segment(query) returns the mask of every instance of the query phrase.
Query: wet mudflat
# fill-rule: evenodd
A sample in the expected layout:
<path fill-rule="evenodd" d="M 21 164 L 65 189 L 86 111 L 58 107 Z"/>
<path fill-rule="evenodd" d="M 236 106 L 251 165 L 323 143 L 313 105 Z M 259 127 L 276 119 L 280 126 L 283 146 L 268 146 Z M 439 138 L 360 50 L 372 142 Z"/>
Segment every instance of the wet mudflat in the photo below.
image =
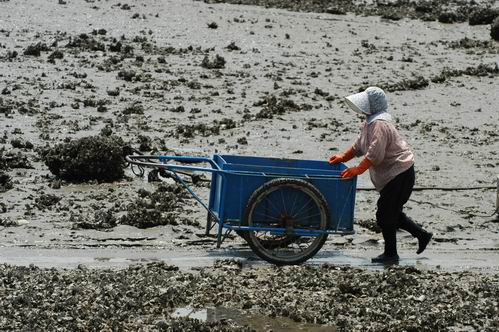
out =
<path fill-rule="evenodd" d="M 218 249 L 210 248 L 179 248 L 173 251 L 168 249 L 145 248 L 141 246 L 131 247 L 88 248 L 80 249 L 69 248 L 59 249 L 47 249 L 24 247 L 4 247 L 0 255 L 0 264 L 20 265 L 25 266 L 33 265 L 43 268 L 76 268 L 83 265 L 89 268 L 125 268 L 131 265 L 139 263 L 161 262 L 178 267 L 182 271 L 191 272 L 196 271 L 200 268 L 213 266 L 218 260 L 234 260 L 238 262 L 244 267 L 263 267 L 269 265 L 264 261 L 260 260 L 247 245 L 238 245 L 227 248 Z M 469 271 L 488 274 L 497 274 L 499 270 L 497 263 L 499 257 L 497 252 L 492 250 L 448 250 L 442 249 L 429 252 L 422 256 L 417 255 L 413 252 L 405 250 L 400 252 L 402 258 L 398 265 L 404 267 L 412 267 L 424 270 L 437 270 L 447 272 L 456 272 Z M 372 264 L 370 258 L 378 254 L 379 249 L 340 249 L 336 246 L 327 246 L 311 259 L 307 261 L 307 265 L 318 266 L 325 264 L 333 264 L 337 266 L 358 267 L 373 271 L 380 271 L 387 267 L 380 264 Z"/>
<path fill-rule="evenodd" d="M 27 266 L 31 263 L 58 270 L 2 266 L 0 284 L 3 304 L 1 325 L 7 329 L 101 329 L 114 326 L 127 328 L 237 330 L 247 323 L 198 321 L 172 316 L 177 308 L 234 308 L 250 315 L 274 316 L 347 330 L 416 329 L 422 326 L 431 330 L 449 327 L 482 330 L 497 328 L 497 280 L 499 237 L 497 218 L 490 216 L 495 208 L 495 190 L 445 191 L 416 191 L 407 206 L 407 213 L 436 236 L 422 257 L 414 255 L 417 243 L 405 233 L 398 234 L 403 266 L 388 271 L 370 265 L 368 259 L 384 247 L 374 219 L 377 194 L 371 191 L 358 191 L 355 214 L 355 236 L 331 237 L 310 266 L 276 269 L 255 260 L 240 237 L 231 236 L 217 252 L 213 236 L 204 235 L 206 213 L 174 182 L 159 183 L 155 174 L 135 177 L 122 158 L 124 153 L 209 155 L 223 153 L 306 159 L 326 159 L 330 154 L 346 148 L 359 132 L 359 119 L 343 104 L 341 97 L 373 84 L 388 90 L 390 110 L 401 133 L 405 136 L 416 154 L 417 187 L 455 187 L 492 186 L 499 171 L 498 61 L 499 44 L 490 37 L 490 18 L 496 14 L 489 2 L 395 2 L 391 5 L 355 6 L 355 1 L 339 1 L 334 9 L 323 1 L 241 1 L 255 6 L 225 4 L 232 1 L 52 1 L 0 1 L 0 244 L 0 262 Z M 200 180 L 192 186 L 206 201 L 210 183 Z M 113 317 L 112 302 L 119 297 L 127 301 Z M 128 268 L 134 262 L 158 260 L 157 264 Z M 359 177 L 359 187 L 370 187 L 367 174 Z M 232 256 L 244 263 L 214 263 Z M 151 281 L 150 289 L 139 295 L 135 294 L 145 283 Z M 72 295 L 82 296 L 81 301 L 67 302 Z M 59 270 L 83 264 L 79 270 Z M 276 287 L 275 296 L 263 297 Z M 321 267 L 324 262 L 341 267 Z M 212 294 L 221 294 L 219 303 Z M 227 288 L 215 286 L 223 281 Z"/>

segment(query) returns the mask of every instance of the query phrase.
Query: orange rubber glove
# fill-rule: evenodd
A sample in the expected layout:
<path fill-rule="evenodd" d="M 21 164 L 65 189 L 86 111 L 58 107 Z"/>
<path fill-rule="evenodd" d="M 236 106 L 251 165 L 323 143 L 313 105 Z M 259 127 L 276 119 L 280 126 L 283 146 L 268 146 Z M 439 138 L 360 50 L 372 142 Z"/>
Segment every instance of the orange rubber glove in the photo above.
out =
<path fill-rule="evenodd" d="M 351 167 L 344 170 L 341 174 L 342 178 L 350 178 L 359 175 L 363 173 L 371 166 L 372 166 L 372 162 L 368 159 L 366 158 L 365 157 L 357 167 Z"/>
<path fill-rule="evenodd" d="M 328 161 L 328 163 L 332 165 L 335 164 L 342 162 L 346 162 L 354 158 L 354 152 L 352 147 L 351 147 L 344 152 L 340 154 L 335 154 L 330 157 Z"/>

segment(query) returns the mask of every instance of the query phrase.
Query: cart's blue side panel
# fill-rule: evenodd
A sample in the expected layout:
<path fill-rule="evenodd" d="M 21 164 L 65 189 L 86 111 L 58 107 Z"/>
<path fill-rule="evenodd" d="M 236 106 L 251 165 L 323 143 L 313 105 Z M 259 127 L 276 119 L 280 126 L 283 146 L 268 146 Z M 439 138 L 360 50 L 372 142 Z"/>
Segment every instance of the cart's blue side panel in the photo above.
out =
<path fill-rule="evenodd" d="M 226 174 L 225 177 L 226 184 L 225 191 L 225 203 L 223 216 L 224 220 L 231 219 L 242 219 L 245 211 L 246 205 L 250 197 L 255 190 L 269 180 L 264 177 L 242 176 L 235 174 Z"/>
<path fill-rule="evenodd" d="M 233 219 L 242 219 L 249 198 L 256 189 L 265 183 L 277 177 L 288 177 L 325 176 L 327 177 L 307 179 L 323 194 L 330 209 L 331 218 L 329 229 L 344 231 L 353 231 L 353 220 L 356 184 L 356 178 L 348 180 L 339 179 L 340 173 L 347 166 L 340 164 L 331 166 L 327 162 L 319 161 L 285 159 L 226 155 L 215 155 L 213 159 L 221 168 L 229 172 L 218 175 L 212 185 L 211 193 L 215 195 L 214 199 L 210 198 L 210 203 L 213 199 L 213 210 L 220 213 L 219 215 L 222 220 Z M 235 172 L 246 172 L 244 174 Z"/>
<path fill-rule="evenodd" d="M 210 210 L 215 211 L 215 201 L 216 195 L 215 195 L 217 184 L 217 179 L 218 177 L 216 173 L 212 173 L 211 176 L 211 182 L 210 191 L 209 202 L 208 206 Z"/>
<path fill-rule="evenodd" d="M 324 197 L 329 207 L 331 217 L 329 229 L 341 231 L 353 231 L 353 222 L 355 201 L 356 185 L 356 177 L 349 180 L 316 180 L 312 179 L 310 182 L 317 187 Z"/>

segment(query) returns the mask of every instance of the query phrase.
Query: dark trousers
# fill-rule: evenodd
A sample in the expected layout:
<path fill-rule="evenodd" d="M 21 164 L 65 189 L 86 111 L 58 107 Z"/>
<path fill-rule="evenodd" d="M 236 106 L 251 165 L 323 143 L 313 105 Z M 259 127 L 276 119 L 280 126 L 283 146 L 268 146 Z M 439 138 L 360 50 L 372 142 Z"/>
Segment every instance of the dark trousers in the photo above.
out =
<path fill-rule="evenodd" d="M 396 236 L 397 229 L 402 229 L 408 232 L 413 236 L 419 239 L 422 235 L 426 233 L 420 226 L 416 224 L 408 217 L 403 212 L 403 206 L 408 201 L 413 189 L 415 181 L 415 172 L 413 166 L 397 176 L 392 180 L 381 190 L 377 205 L 377 210 L 376 214 L 377 222 L 381 229 L 385 242 L 385 255 L 397 255 Z"/>

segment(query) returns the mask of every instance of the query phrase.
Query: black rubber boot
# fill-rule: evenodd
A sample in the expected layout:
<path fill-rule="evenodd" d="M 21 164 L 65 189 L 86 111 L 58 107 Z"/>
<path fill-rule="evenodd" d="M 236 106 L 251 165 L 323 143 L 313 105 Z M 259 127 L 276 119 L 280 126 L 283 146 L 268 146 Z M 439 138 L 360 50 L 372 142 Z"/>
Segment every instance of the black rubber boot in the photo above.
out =
<path fill-rule="evenodd" d="M 417 254 L 420 254 L 425 250 L 433 235 L 434 234 L 425 231 L 425 232 L 422 236 L 418 238 L 418 243 L 419 243 L 418 247 Z"/>
<path fill-rule="evenodd" d="M 392 228 L 387 229 L 388 227 L 384 229 L 382 229 L 382 232 L 384 240 L 384 255 L 388 256 L 389 257 L 398 257 L 396 239 L 396 229 Z"/>
<path fill-rule="evenodd" d="M 402 212 L 399 222 L 399 228 L 404 230 L 410 233 L 414 237 L 418 239 L 418 244 L 419 244 L 418 248 L 417 253 L 418 254 L 422 253 L 431 239 L 433 234 L 426 231 L 420 226 L 416 224 L 413 220 L 408 217 Z"/>
<path fill-rule="evenodd" d="M 398 254 L 392 255 L 387 255 L 384 253 L 372 259 L 371 258 L 372 263 L 391 264 L 396 264 L 399 262 L 399 258 Z"/>

